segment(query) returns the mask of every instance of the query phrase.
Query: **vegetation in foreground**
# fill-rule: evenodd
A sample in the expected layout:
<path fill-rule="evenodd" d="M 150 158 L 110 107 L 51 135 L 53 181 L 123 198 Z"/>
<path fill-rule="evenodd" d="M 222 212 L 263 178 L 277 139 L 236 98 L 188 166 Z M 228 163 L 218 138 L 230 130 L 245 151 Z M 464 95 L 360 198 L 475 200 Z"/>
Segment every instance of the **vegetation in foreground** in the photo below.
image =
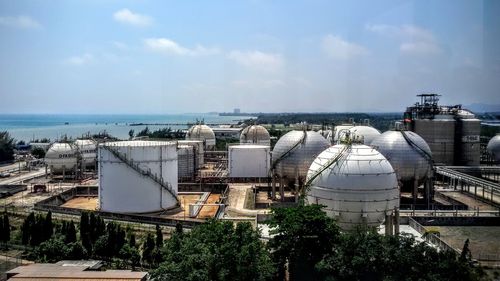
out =
<path fill-rule="evenodd" d="M 105 223 L 101 218 L 93 213 L 83 213 L 78 224 L 70 221 L 55 222 L 50 212 L 45 215 L 31 213 L 22 223 L 18 231 L 10 225 L 8 216 L 4 215 L 0 220 L 0 237 L 2 242 L 17 241 L 27 246 L 28 257 L 39 262 L 54 262 L 64 259 L 100 259 L 107 262 L 108 267 L 121 269 L 150 268 L 152 277 L 156 280 L 328 280 L 336 281 L 377 280 L 383 281 L 410 280 L 488 280 L 482 270 L 473 264 L 465 242 L 463 255 L 458 256 L 453 252 L 440 252 L 424 243 L 417 243 L 413 237 L 403 235 L 398 237 L 380 235 L 373 229 L 360 229 L 350 232 L 342 232 L 333 219 L 326 216 L 318 205 L 273 209 L 271 218 L 268 222 L 273 237 L 266 243 L 260 237 L 260 233 L 252 228 L 251 224 L 212 220 L 185 232 L 179 224 L 169 239 L 164 240 L 160 226 L 156 226 L 155 232 L 148 233 L 136 241 L 136 236 L 129 230 L 114 222 Z M 11 230 L 17 234 L 11 239 Z"/>

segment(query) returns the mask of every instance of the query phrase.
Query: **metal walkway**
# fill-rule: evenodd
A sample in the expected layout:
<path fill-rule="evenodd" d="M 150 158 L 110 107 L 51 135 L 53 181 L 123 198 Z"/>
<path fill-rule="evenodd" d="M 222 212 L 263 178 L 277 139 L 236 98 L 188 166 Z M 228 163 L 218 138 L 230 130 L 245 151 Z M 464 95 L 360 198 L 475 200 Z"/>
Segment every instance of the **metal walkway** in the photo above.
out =
<path fill-rule="evenodd" d="M 457 171 L 447 166 L 437 166 L 435 170 L 436 175 L 441 175 L 443 183 L 448 183 L 448 186 L 453 188 L 455 190 L 460 190 L 463 192 L 467 192 L 471 194 L 475 197 L 480 200 L 484 200 L 489 203 L 497 207 L 500 207 L 500 184 L 487 180 L 475 177 L 462 172 Z"/>

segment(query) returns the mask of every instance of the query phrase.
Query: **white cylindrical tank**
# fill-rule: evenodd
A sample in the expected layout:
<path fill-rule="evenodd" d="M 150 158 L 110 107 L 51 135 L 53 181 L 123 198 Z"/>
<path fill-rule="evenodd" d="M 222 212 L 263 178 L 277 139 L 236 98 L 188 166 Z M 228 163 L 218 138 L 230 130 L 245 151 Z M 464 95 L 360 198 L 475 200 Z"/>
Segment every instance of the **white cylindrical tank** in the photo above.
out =
<path fill-rule="evenodd" d="M 211 150 L 215 147 L 216 143 L 216 140 L 215 135 L 213 131 L 209 126 L 205 125 L 198 124 L 191 127 L 186 134 L 186 140 L 197 140 L 204 141 L 205 145 L 205 150 Z"/>
<path fill-rule="evenodd" d="M 487 150 L 493 158 L 496 161 L 500 162 L 500 134 L 498 134 L 489 140 L 487 147 Z"/>
<path fill-rule="evenodd" d="M 77 149 L 78 152 L 81 158 L 82 163 L 86 166 L 93 166 L 96 164 L 97 158 L 97 142 L 93 140 L 87 139 L 78 139 L 80 140 L 75 140 L 74 144 L 76 145 Z"/>
<path fill-rule="evenodd" d="M 203 141 L 195 140 L 179 140 L 177 145 L 188 145 L 193 146 L 195 155 L 196 155 L 195 164 L 195 168 L 199 169 L 203 168 L 204 162 L 204 143 Z"/>
<path fill-rule="evenodd" d="M 177 150 L 177 143 L 164 141 L 121 141 L 100 144 L 98 150 L 99 166 L 99 207 L 101 211 L 124 213 L 146 213 L 159 211 L 177 206 L 178 175 Z"/>
<path fill-rule="evenodd" d="M 265 145 L 232 145 L 228 147 L 228 167 L 229 177 L 236 178 L 263 178 L 268 177 L 270 168 L 270 147 Z"/>
<path fill-rule="evenodd" d="M 52 174 L 69 173 L 74 172 L 77 164 L 77 149 L 75 145 L 68 143 L 53 143 L 50 147 L 46 153 L 44 161 L 50 169 Z"/>
<path fill-rule="evenodd" d="M 430 148 L 426 142 L 416 133 L 409 131 L 387 131 L 375 138 L 371 145 L 380 152 L 390 162 L 396 173 L 400 181 L 414 181 L 421 182 L 429 173 L 432 168 L 432 156 Z"/>
<path fill-rule="evenodd" d="M 377 226 L 384 222 L 386 213 L 399 206 L 399 193 L 396 175 L 392 167 L 385 157 L 376 150 L 368 146 L 359 144 L 348 145 L 340 144 L 331 147 L 322 152 L 313 162 L 308 172 L 307 183 L 307 199 L 309 204 L 315 204 L 326 205 L 324 209 L 328 215 L 336 219 L 342 229 L 348 230 L 354 228 L 358 225 Z"/>
<path fill-rule="evenodd" d="M 260 125 L 252 125 L 245 128 L 244 128 L 240 135 L 240 143 L 243 144 L 256 144 L 270 146 L 270 135 L 266 128 Z"/>
<path fill-rule="evenodd" d="M 289 132 L 280 138 L 276 144 L 272 152 L 272 167 L 278 177 L 285 178 L 293 182 L 297 176 L 301 182 L 305 179 L 309 167 L 318 154 L 330 146 L 329 142 L 317 132 L 311 131 L 301 131 L 295 130 Z"/>
<path fill-rule="evenodd" d="M 196 156 L 194 152 L 194 146 L 190 145 L 179 145 L 177 146 L 178 158 L 178 177 L 181 178 L 191 178 L 194 176 L 196 169 L 195 164 Z"/>

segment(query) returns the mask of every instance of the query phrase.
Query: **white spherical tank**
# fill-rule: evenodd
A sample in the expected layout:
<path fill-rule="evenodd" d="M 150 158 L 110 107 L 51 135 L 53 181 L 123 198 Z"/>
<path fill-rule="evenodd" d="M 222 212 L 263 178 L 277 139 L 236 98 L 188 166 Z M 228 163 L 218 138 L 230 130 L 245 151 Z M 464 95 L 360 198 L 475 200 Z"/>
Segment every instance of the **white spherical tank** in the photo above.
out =
<path fill-rule="evenodd" d="M 213 131 L 209 126 L 205 125 L 198 124 L 191 127 L 186 134 L 186 140 L 197 140 L 204 141 L 205 145 L 205 150 L 211 150 L 215 147 L 216 143 L 216 140 L 215 135 Z"/>
<path fill-rule="evenodd" d="M 387 131 L 373 140 L 372 146 L 380 152 L 390 162 L 396 173 L 400 181 L 414 181 L 421 182 L 429 173 L 432 168 L 432 156 L 431 151 L 427 143 L 416 133 L 409 131 Z"/>
<path fill-rule="evenodd" d="M 329 142 L 317 132 L 311 131 L 301 131 L 295 130 L 289 132 L 280 138 L 276 144 L 272 152 L 272 166 L 277 176 L 293 181 L 297 176 L 301 182 L 305 179 L 309 167 L 318 154 L 330 146 Z"/>
<path fill-rule="evenodd" d="M 83 139 L 79 140 L 75 140 L 74 144 L 76 145 L 78 153 L 81 158 L 82 163 L 86 166 L 93 166 L 96 164 L 97 158 L 97 142 L 93 140 L 87 139 Z"/>
<path fill-rule="evenodd" d="M 497 135 L 490 139 L 489 143 L 488 141 L 487 149 L 488 153 L 492 156 L 495 161 L 500 162 L 500 134 L 497 134 Z"/>
<path fill-rule="evenodd" d="M 177 146 L 176 142 L 156 141 L 120 141 L 100 144 L 98 149 L 99 169 L 99 207 L 101 211 L 124 213 L 144 213 L 155 212 L 176 207 L 178 203 L 177 195 L 178 185 L 178 175 Z"/>
<path fill-rule="evenodd" d="M 349 134 L 349 138 L 353 139 L 357 142 L 367 145 L 370 145 L 375 138 L 381 134 L 378 130 L 370 126 L 360 125 L 340 125 L 335 127 L 332 133 L 327 137 L 332 144 L 339 144 L 346 139 L 347 132 Z"/>
<path fill-rule="evenodd" d="M 378 226 L 384 221 L 386 213 L 392 211 L 395 207 L 399 207 L 399 193 L 396 175 L 392 167 L 385 157 L 376 150 L 366 145 L 355 144 L 351 146 L 342 144 L 330 147 L 321 153 L 310 166 L 307 177 L 307 203 L 325 205 L 324 211 L 331 217 L 335 218 L 342 229 L 347 230 L 354 229 L 357 225 Z"/>
<path fill-rule="evenodd" d="M 68 143 L 53 143 L 50 147 L 46 153 L 44 161 L 47 165 L 53 174 L 68 173 L 72 173 L 75 171 L 77 163 L 77 149 L 75 145 Z"/>
<path fill-rule="evenodd" d="M 252 126 L 248 126 L 244 129 L 243 130 L 240 135 L 240 143 L 243 144 L 250 144 L 265 145 L 270 146 L 270 135 L 266 128 L 260 125 L 250 125 Z"/>

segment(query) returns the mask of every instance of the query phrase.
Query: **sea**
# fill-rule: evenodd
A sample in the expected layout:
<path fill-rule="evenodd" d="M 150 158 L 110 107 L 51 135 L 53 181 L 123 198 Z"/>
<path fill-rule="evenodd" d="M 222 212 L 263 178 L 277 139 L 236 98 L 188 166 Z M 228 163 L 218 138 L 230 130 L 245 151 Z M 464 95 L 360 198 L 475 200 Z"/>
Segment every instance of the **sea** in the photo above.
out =
<path fill-rule="evenodd" d="M 136 134 L 140 131 L 147 127 L 151 130 L 170 127 L 174 130 L 188 128 L 188 124 L 192 124 L 202 120 L 207 124 L 236 124 L 244 119 L 248 119 L 251 117 L 243 116 L 219 116 L 218 114 L 202 113 L 192 113 L 193 114 L 159 115 L 89 115 L 55 114 L 0 114 L 0 131 L 8 131 L 11 137 L 18 141 L 22 140 L 26 142 L 46 138 L 52 141 L 56 141 L 65 137 L 70 138 L 77 138 L 99 133 L 106 132 L 111 135 L 120 139 L 128 139 L 130 129 L 134 130 Z"/>

